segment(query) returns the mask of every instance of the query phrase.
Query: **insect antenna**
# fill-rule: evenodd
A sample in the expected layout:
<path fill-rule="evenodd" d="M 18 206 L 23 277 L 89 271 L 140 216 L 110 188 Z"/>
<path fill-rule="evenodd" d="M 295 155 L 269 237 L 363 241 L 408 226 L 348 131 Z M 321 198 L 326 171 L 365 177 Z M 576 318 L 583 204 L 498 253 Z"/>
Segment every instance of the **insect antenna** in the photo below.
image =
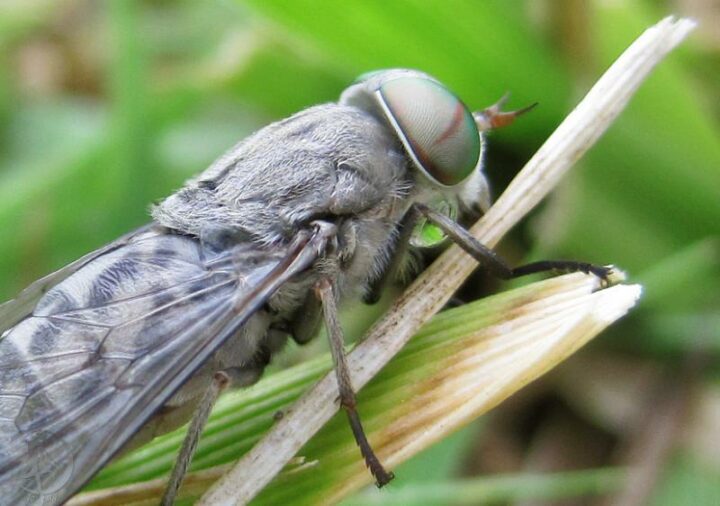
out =
<path fill-rule="evenodd" d="M 478 128 L 478 130 L 482 132 L 504 127 L 511 125 L 516 118 L 534 109 L 539 104 L 536 102 L 519 110 L 511 111 L 502 111 L 502 108 L 509 98 L 510 94 L 507 91 L 495 104 L 481 111 L 473 112 L 473 117 Z"/>

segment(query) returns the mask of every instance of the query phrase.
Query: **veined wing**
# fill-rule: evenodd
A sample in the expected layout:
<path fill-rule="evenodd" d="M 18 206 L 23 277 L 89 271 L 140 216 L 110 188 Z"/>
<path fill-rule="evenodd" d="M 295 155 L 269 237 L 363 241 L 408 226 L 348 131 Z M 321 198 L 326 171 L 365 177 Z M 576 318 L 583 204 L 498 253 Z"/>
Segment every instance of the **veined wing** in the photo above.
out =
<path fill-rule="evenodd" d="M 40 298 L 51 288 L 59 283 L 82 267 L 96 258 L 102 255 L 120 248 L 130 242 L 135 237 L 144 233 L 149 229 L 150 224 L 128 234 L 96 250 L 91 252 L 64 267 L 37 280 L 27 287 L 13 299 L 4 303 L 0 304 L 0 332 L 3 332 L 31 313 Z"/>
<path fill-rule="evenodd" d="M 99 470 L 202 364 L 229 337 L 289 278 L 309 266 L 324 248 L 325 238 L 320 231 L 300 236 L 293 244 L 272 254 L 244 244 L 211 260 L 196 239 L 150 231 L 136 236 L 125 245 L 95 257 L 40 298 L 32 313 L 4 333 L 0 341 L 0 501 L 4 504 L 59 504 L 77 490 Z"/>

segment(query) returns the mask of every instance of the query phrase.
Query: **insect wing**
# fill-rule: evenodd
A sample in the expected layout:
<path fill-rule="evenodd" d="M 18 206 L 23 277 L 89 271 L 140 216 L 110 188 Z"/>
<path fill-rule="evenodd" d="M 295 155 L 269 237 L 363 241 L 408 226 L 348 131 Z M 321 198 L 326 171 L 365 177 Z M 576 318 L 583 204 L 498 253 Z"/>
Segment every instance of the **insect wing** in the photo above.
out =
<path fill-rule="evenodd" d="M 24 289 L 17 297 L 0 305 L 0 333 L 5 331 L 30 314 L 40 298 L 51 288 L 59 283 L 82 267 L 96 258 L 102 255 L 115 250 L 127 244 L 135 237 L 147 231 L 150 226 L 146 226 L 123 236 L 116 240 L 88 254 L 58 270 L 37 280 Z"/>
<path fill-rule="evenodd" d="M 32 313 L 3 334 L 0 344 L 0 501 L 4 504 L 59 504 L 86 483 L 145 423 L 214 351 L 236 331 L 286 280 L 312 263 L 320 250 L 318 244 L 305 240 L 271 254 L 246 245 L 210 259 L 198 242 L 185 236 L 151 233 L 137 235 L 125 245 L 94 258 L 40 298 Z"/>

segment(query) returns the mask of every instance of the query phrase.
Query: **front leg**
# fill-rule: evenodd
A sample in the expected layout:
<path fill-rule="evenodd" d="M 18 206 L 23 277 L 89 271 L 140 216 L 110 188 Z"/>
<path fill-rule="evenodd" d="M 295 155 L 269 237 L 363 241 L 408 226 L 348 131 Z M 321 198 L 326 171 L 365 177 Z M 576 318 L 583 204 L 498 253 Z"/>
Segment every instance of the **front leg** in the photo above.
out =
<path fill-rule="evenodd" d="M 437 226 L 454 242 L 474 258 L 493 275 L 501 279 L 512 279 L 531 274 L 543 272 L 577 272 L 592 273 L 606 283 L 612 271 L 611 267 L 601 266 L 583 262 L 564 260 L 549 260 L 530 263 L 513 268 L 491 249 L 481 243 L 462 227 L 446 216 L 434 210 L 423 204 L 417 203 L 413 205 L 430 221 Z"/>

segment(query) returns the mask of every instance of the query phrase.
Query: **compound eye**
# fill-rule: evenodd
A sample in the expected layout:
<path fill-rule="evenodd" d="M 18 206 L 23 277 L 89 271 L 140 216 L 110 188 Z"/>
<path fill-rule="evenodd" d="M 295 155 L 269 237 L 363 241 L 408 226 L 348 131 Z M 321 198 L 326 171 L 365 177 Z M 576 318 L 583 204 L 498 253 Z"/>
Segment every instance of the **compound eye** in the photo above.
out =
<path fill-rule="evenodd" d="M 481 146 L 477 127 L 470 111 L 455 95 L 442 85 L 429 79 L 415 76 L 407 76 L 390 80 L 382 84 L 378 90 L 384 108 L 403 144 L 417 166 L 433 181 L 445 186 L 453 186 L 463 181 L 474 171 L 479 159 Z"/>

